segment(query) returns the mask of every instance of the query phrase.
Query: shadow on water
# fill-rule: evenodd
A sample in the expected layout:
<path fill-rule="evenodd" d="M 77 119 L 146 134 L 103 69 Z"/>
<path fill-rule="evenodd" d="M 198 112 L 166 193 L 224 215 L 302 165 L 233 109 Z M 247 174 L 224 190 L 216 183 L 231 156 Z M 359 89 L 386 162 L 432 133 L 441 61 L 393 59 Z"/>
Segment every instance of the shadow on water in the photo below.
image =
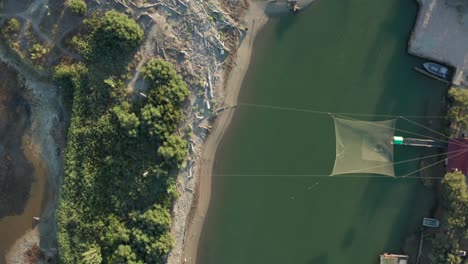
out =
<path fill-rule="evenodd" d="M 324 1 L 320 0 L 316 0 L 311 4 L 307 8 L 296 15 L 292 14 L 293 13 L 279 15 L 271 17 L 275 24 L 274 29 L 275 34 L 278 41 L 282 39 L 285 33 L 287 32 L 297 24 L 300 23 L 300 19 L 305 19 L 302 17 L 310 15 L 307 12 L 313 12 L 320 8 Z M 349 17 L 350 13 L 349 9 L 350 5 L 349 1 L 342 1 L 335 9 L 336 13 L 333 16 L 338 16 L 347 21 Z M 342 33 L 346 31 L 348 24 L 346 23 L 339 27 L 331 29 L 325 27 L 323 28 L 325 33 L 332 33 L 340 36 L 344 35 Z M 320 39 L 322 34 L 318 34 L 315 37 Z M 344 38 L 343 41 L 347 41 Z M 332 24 L 328 26 L 333 26 Z"/>
<path fill-rule="evenodd" d="M 283 38 L 285 33 L 296 23 L 297 23 L 297 18 L 292 15 L 288 14 L 283 17 L 279 18 L 280 17 L 274 18 L 272 18 L 275 24 L 276 24 L 275 29 L 276 36 L 277 40 L 279 40 Z"/>
<path fill-rule="evenodd" d="M 341 244 L 342 249 L 346 249 L 350 247 L 352 244 L 356 236 L 356 229 L 352 227 L 345 232 L 345 234 L 343 240 Z"/>
<path fill-rule="evenodd" d="M 319 254 L 319 256 L 313 258 L 305 264 L 324 264 L 328 263 L 328 258 L 329 260 L 328 253 L 321 253 L 323 254 Z"/>

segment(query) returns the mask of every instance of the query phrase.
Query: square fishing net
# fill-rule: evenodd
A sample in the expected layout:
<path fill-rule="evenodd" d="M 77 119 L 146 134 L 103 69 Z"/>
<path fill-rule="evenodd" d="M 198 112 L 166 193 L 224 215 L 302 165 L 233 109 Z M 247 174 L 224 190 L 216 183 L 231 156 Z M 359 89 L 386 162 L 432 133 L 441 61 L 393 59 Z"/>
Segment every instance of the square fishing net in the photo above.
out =
<path fill-rule="evenodd" d="M 393 155 L 393 148 L 392 141 L 394 134 L 396 120 L 376 121 L 368 121 L 352 120 L 334 117 L 336 140 L 336 156 L 332 175 L 343 174 L 352 174 L 356 173 L 363 174 L 376 174 L 394 176 Z"/>

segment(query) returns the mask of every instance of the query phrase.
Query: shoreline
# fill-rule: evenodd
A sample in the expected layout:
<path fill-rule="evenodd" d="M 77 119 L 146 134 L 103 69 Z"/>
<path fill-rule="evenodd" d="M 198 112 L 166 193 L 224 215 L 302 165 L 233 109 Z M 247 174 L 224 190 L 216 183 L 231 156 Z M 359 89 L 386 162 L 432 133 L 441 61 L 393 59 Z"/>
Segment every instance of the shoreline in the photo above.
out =
<path fill-rule="evenodd" d="M 30 65 L 20 60 L 12 54 L 9 49 L 0 44 L 0 61 L 14 69 L 21 83 L 21 93 L 30 106 L 30 123 L 25 132 L 22 146 L 26 156 L 36 172 L 36 178 L 33 183 L 35 187 L 31 188 L 27 206 L 31 206 L 31 203 L 39 204 L 39 212 L 24 212 L 15 218 L 25 215 L 32 221 L 32 216 L 40 216 L 41 221 L 36 225 L 26 229 L 7 250 L 5 256 L 7 263 L 24 263 L 25 252 L 29 249 L 28 247 L 36 243 L 38 247 L 48 258 L 52 258 L 57 252 L 55 210 L 57 199 L 58 187 L 62 171 L 62 163 L 60 157 L 64 147 L 65 140 L 63 134 L 64 125 L 61 117 L 63 109 L 55 86 L 42 80 L 41 75 L 31 69 Z M 32 201 L 33 198 L 41 198 L 37 201 Z"/>
<path fill-rule="evenodd" d="M 258 33 L 268 21 L 269 16 L 281 14 L 281 9 L 276 9 L 273 5 L 282 4 L 281 1 L 263 2 L 253 2 L 249 0 L 250 6 L 243 19 L 245 24 L 250 26 L 254 20 L 256 28 L 251 31 L 246 37 L 235 56 L 234 63 L 235 67 L 229 72 L 224 89 L 226 93 L 223 106 L 229 107 L 219 115 L 213 124 L 213 129 L 203 145 L 197 172 L 198 177 L 197 188 L 194 192 L 195 193 L 192 208 L 188 216 L 187 225 L 186 236 L 184 240 L 184 250 L 179 263 L 197 263 L 198 249 L 203 228 L 210 203 L 211 197 L 211 185 L 214 162 L 219 144 L 230 124 L 235 112 L 236 106 L 238 102 L 238 96 L 243 83 L 244 78 L 250 65 L 250 61 L 253 50 L 253 42 Z M 431 60 L 437 60 L 434 55 L 425 56 L 418 52 L 412 51 L 412 45 L 415 33 L 419 30 L 418 26 L 420 22 L 422 14 L 423 4 L 420 0 L 416 0 L 418 11 L 407 44 L 407 53 L 416 57 Z M 303 1 L 299 0 L 298 3 L 304 8 L 316 1 Z M 255 16 L 251 9 L 259 9 L 260 15 Z M 456 69 L 458 69 L 453 64 L 443 61 L 447 64 Z M 255 19 L 261 18 L 265 20 L 259 21 Z M 304 6 L 304 2 L 308 2 Z M 269 3 L 273 3 L 270 7 Z"/>
<path fill-rule="evenodd" d="M 187 216 L 182 249 L 178 257 L 170 255 L 167 264 L 184 263 L 196 263 L 198 251 L 201 235 L 211 200 L 211 190 L 212 172 L 218 146 L 231 122 L 234 115 L 240 91 L 247 72 L 250 66 L 254 40 L 259 32 L 260 32 L 271 17 L 288 14 L 290 12 L 288 2 L 283 0 L 266 1 L 260 0 L 248 0 L 249 6 L 241 19 L 242 23 L 249 27 L 248 32 L 235 54 L 233 61 L 234 67 L 228 72 L 223 91 L 225 96 L 220 98 L 224 102 L 220 105 L 225 108 L 210 125 L 212 125 L 212 130 L 202 145 L 201 154 L 197 159 L 194 178 L 196 179 L 195 188 L 193 191 L 193 199 L 190 210 Z M 303 11 L 317 0 L 298 0 L 297 3 Z"/>
<path fill-rule="evenodd" d="M 196 263 L 199 243 L 211 197 L 211 189 L 212 171 L 215 157 L 219 143 L 223 137 L 226 130 L 229 126 L 235 111 L 235 107 L 228 107 L 235 105 L 245 76 L 250 65 L 250 61 L 253 49 L 253 41 L 268 20 L 268 18 L 264 12 L 267 2 L 249 1 L 249 6 L 243 18 L 244 24 L 249 25 L 254 25 L 254 28 L 249 28 L 249 32 L 245 37 L 235 55 L 234 62 L 234 66 L 229 73 L 227 79 L 224 89 L 226 93 L 224 98 L 223 105 L 229 108 L 219 114 L 213 124 L 211 132 L 204 144 L 202 152 L 199 161 L 197 172 L 198 181 L 191 210 L 188 217 L 182 255 L 179 263 Z"/>

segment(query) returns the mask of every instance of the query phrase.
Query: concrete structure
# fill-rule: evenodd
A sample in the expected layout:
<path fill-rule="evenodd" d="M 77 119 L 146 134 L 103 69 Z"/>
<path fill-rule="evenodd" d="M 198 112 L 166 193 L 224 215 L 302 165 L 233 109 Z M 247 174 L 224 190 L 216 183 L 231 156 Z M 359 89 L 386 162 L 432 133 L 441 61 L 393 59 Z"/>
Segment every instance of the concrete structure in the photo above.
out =
<path fill-rule="evenodd" d="M 455 71 L 453 77 L 453 83 L 458 86 L 468 87 L 468 2 L 461 0 L 418 0 L 420 7 L 417 20 L 413 32 L 409 41 L 409 53 L 455 67 Z"/>

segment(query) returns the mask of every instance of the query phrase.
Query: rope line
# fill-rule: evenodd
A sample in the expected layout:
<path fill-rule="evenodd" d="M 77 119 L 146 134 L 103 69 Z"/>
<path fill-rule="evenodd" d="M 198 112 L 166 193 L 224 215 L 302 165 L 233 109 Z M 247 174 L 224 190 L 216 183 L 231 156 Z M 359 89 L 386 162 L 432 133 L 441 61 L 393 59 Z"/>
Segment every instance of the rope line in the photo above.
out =
<path fill-rule="evenodd" d="M 441 179 L 444 177 L 432 177 L 410 176 L 403 177 L 399 176 L 394 177 L 390 176 L 370 175 L 343 174 L 331 176 L 327 174 L 213 174 L 212 177 L 303 177 L 326 178 L 374 178 L 389 179 L 393 180 L 398 179 Z"/>
<path fill-rule="evenodd" d="M 335 115 L 344 117 L 349 116 L 356 116 L 379 117 L 402 118 L 414 124 L 416 124 L 431 131 L 435 132 L 448 138 L 447 136 L 433 130 L 417 123 L 409 120 L 408 118 L 437 118 L 442 119 L 447 117 L 445 116 L 432 116 L 402 115 L 398 115 L 400 116 L 392 115 L 365 114 L 356 113 L 336 112 L 337 113 L 316 110 L 299 108 L 285 107 L 258 104 L 244 103 L 238 103 L 237 106 L 242 106 L 262 108 L 291 111 L 311 113 L 326 115 Z M 414 135 L 421 136 L 426 138 L 440 141 L 448 143 L 448 141 L 429 136 L 424 135 L 408 131 L 394 128 L 396 131 L 405 132 Z M 456 140 L 454 141 L 459 143 L 452 143 L 460 146 L 468 146 Z M 350 118 L 351 119 L 357 121 L 363 121 L 359 120 Z"/>
<path fill-rule="evenodd" d="M 427 168 L 431 167 L 444 161 L 446 160 L 444 159 L 439 161 L 438 161 L 428 165 L 424 167 L 409 173 L 402 176 L 401 176 L 402 178 L 407 177 L 412 174 L 423 170 Z M 468 152 L 468 150 L 465 150 L 465 151 L 461 153 L 456 153 L 458 154 L 451 156 L 454 157 L 455 157 L 463 154 L 467 152 Z"/>
<path fill-rule="evenodd" d="M 384 167 L 388 166 L 392 166 L 398 164 L 400 164 L 408 162 L 415 161 L 427 158 L 435 157 L 453 153 L 459 154 L 461 152 L 467 152 L 468 150 L 468 148 L 464 149 L 460 149 L 455 151 L 449 151 L 442 153 L 426 156 L 415 158 L 410 159 L 396 162 L 393 162 L 389 164 L 375 166 L 357 170 L 350 171 L 349 173 L 351 173 L 362 172 L 366 170 Z"/>
<path fill-rule="evenodd" d="M 211 176 L 220 177 L 236 177 L 240 176 L 247 177 L 256 177 L 254 176 L 263 177 L 282 177 L 286 176 L 297 177 L 330 177 L 330 176 L 334 177 L 371 178 L 412 178 L 410 175 L 414 173 L 433 166 L 437 164 L 445 161 L 445 159 L 439 160 L 429 165 L 404 175 L 396 176 L 369 175 L 353 175 L 353 173 L 370 169 L 378 167 L 389 166 L 395 164 L 399 164 L 407 162 L 419 160 L 427 158 L 439 156 L 447 154 L 456 154 L 450 157 L 455 157 L 468 152 L 468 149 L 462 149 L 464 150 L 451 151 L 422 157 L 396 162 L 392 164 L 388 164 L 380 166 L 371 167 L 364 169 L 356 170 L 343 174 L 337 174 L 333 175 L 327 174 L 215 174 Z M 417 176 L 416 178 L 441 178 L 439 177 L 423 177 Z"/>
<path fill-rule="evenodd" d="M 411 123 L 423 128 L 424 128 L 437 134 L 447 138 L 450 139 L 451 139 L 450 137 L 437 131 L 430 128 L 426 126 L 419 124 L 404 117 L 400 117 L 405 120 L 406 120 Z M 467 144 L 456 140 L 457 139 L 454 139 L 452 140 L 464 146 L 468 146 Z"/>
<path fill-rule="evenodd" d="M 405 130 L 378 124 L 373 123 L 370 125 L 387 128 L 393 129 L 393 130 L 402 132 L 426 138 L 447 143 L 449 143 L 449 141 L 421 134 Z M 343 118 L 354 121 L 363 121 L 351 117 L 336 115 L 337 116 L 341 118 Z M 451 143 L 462 147 L 468 147 L 467 145 L 457 143 Z"/>
<path fill-rule="evenodd" d="M 309 109 L 302 108 L 286 107 L 267 105 L 259 104 L 245 103 L 239 102 L 236 106 L 243 106 L 250 107 L 263 108 L 281 110 L 300 112 L 312 113 L 321 114 L 338 114 L 352 116 L 356 116 L 379 117 L 390 117 L 395 118 L 402 117 L 402 115 L 389 115 L 369 114 L 355 113 L 337 112 L 335 113 L 324 111 Z M 412 118 L 443 119 L 447 117 L 445 116 L 428 116 L 408 115 L 403 115 L 408 118 Z"/>
<path fill-rule="evenodd" d="M 331 175 L 327 174 L 213 174 L 212 177 L 329 177 L 331 176 L 335 178 L 368 178 L 397 179 L 433 179 L 440 180 L 444 177 L 432 177 L 410 176 L 416 173 L 445 161 L 445 159 L 436 161 L 428 165 L 406 174 L 394 177 L 381 175 L 364 175 L 354 174 L 354 173 L 376 168 L 400 164 L 448 154 L 455 154 L 450 157 L 455 157 L 468 152 L 468 145 L 459 141 L 454 140 L 453 144 L 463 147 L 463 148 L 455 151 L 451 151 L 395 162 L 388 164 L 370 167 L 362 169 L 354 170 L 346 174 Z M 390 115 L 368 114 L 356 113 L 338 112 L 334 113 L 325 111 L 301 108 L 275 106 L 269 105 L 246 103 L 241 102 L 236 105 L 230 107 L 242 106 L 249 107 L 269 109 L 290 111 L 299 112 L 310 113 L 335 116 L 356 121 L 364 121 L 350 117 L 352 116 L 375 117 L 401 118 L 413 124 L 442 136 L 447 139 L 451 139 L 450 137 L 428 127 L 420 124 L 409 119 L 410 118 L 433 119 L 445 119 L 447 116 L 429 116 L 407 115 Z M 409 131 L 372 123 L 372 125 L 394 129 L 394 130 L 417 136 L 442 142 L 449 143 L 449 141 L 438 138 Z"/>

